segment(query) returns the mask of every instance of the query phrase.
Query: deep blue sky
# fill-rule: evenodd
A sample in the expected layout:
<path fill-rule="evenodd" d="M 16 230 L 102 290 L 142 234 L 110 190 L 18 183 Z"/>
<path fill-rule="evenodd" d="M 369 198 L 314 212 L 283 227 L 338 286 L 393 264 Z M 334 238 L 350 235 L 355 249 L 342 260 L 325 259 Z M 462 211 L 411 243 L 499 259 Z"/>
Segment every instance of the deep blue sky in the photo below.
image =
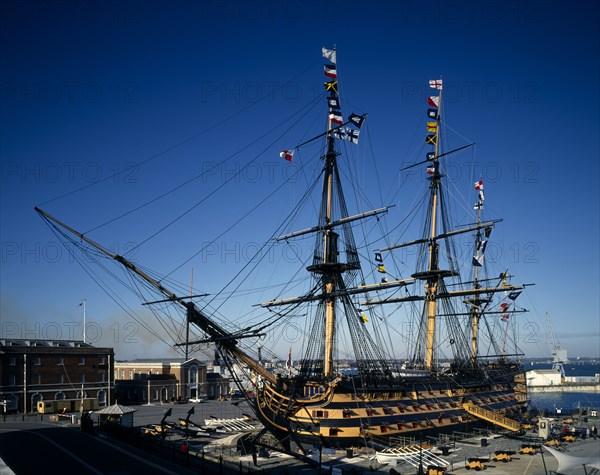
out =
<path fill-rule="evenodd" d="M 452 182 L 472 201 L 471 177 L 484 175 L 490 212 L 506 219 L 496 236 L 503 249 L 502 260 L 525 282 L 535 282 L 521 305 L 532 310 L 522 332 L 533 331 L 541 344 L 524 345 L 531 357 L 545 353 L 545 312 L 552 314 L 556 335 L 573 356 L 599 356 L 599 277 L 599 39 L 597 2 L 184 2 L 11 2 L 1 3 L 1 105 L 0 115 L 1 201 L 1 336 L 52 336 L 50 322 L 57 322 L 63 337 L 70 337 L 65 323 L 80 320 L 79 300 L 88 298 L 90 317 L 103 331 L 97 344 L 117 345 L 122 357 L 155 355 L 149 347 L 122 344 L 128 321 L 71 259 L 32 209 L 37 204 L 79 229 L 88 230 L 177 185 L 236 152 L 310 103 L 323 82 L 321 48 L 336 45 L 344 112 L 368 112 L 369 132 L 377 162 L 381 192 L 373 186 L 373 168 L 362 163 L 364 187 L 377 206 L 393 198 L 397 220 L 414 197 L 396 193 L 402 165 L 420 159 L 427 80 L 443 76 L 446 83 L 446 120 L 452 128 L 477 145 L 475 152 L 454 163 Z M 277 154 L 319 130 L 302 126 L 277 141 L 284 128 L 234 158 L 210 178 L 202 179 L 153 207 L 89 234 L 93 238 L 122 251 L 155 231 L 169 213 L 179 213 L 268 147 L 240 183 L 193 211 L 186 224 L 178 223 L 168 235 L 152 241 L 135 256 L 160 272 L 167 272 L 241 215 L 286 173 Z M 217 259 L 196 260 L 197 287 L 214 293 L 236 272 L 245 242 L 261 242 L 301 194 L 300 182 L 283 191 L 281 201 L 245 230 L 221 239 Z M 65 198 L 54 199 L 156 155 L 144 165 Z M 192 263 L 178 276 L 184 281 Z"/>

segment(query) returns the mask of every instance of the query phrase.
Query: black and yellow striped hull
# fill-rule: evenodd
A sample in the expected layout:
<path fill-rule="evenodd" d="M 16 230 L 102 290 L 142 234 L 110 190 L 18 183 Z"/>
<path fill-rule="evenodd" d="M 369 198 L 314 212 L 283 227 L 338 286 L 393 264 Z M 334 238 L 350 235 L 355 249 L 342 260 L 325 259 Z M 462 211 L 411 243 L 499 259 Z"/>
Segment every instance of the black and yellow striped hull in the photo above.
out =
<path fill-rule="evenodd" d="M 463 408 L 466 402 L 514 418 L 527 400 L 525 385 L 512 373 L 495 379 L 462 381 L 457 377 L 416 378 L 412 381 L 408 380 L 391 388 L 373 391 L 356 391 L 353 379 L 342 379 L 329 384 L 320 384 L 309 381 L 303 382 L 292 379 L 281 379 L 277 385 L 266 385 L 257 391 L 255 403 L 258 417 L 265 426 L 281 438 L 309 444 L 321 444 L 332 447 L 364 446 L 369 441 L 383 442 L 392 437 L 419 437 L 457 430 L 465 430 L 466 426 L 475 424 L 477 420 Z"/>

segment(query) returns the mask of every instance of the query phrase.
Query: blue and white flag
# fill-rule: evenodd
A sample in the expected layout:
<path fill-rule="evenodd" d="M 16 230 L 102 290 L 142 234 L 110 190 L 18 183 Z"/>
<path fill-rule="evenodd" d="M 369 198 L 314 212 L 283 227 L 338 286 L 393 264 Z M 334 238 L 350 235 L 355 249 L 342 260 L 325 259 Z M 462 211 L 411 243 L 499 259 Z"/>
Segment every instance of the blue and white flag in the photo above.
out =
<path fill-rule="evenodd" d="M 358 128 L 362 128 L 361 127 L 365 119 L 365 116 L 360 116 L 356 114 L 352 113 L 348 118 L 348 120 Z"/>
<path fill-rule="evenodd" d="M 485 249 L 487 245 L 487 240 L 484 240 L 478 239 L 476 245 L 475 250 L 475 254 L 473 258 L 472 264 L 475 266 L 479 267 L 483 266 L 484 260 L 484 255 Z"/>
<path fill-rule="evenodd" d="M 360 131 L 347 128 L 346 130 L 347 134 L 347 140 L 351 141 L 353 143 L 358 144 L 358 140 L 360 132 Z"/>
<path fill-rule="evenodd" d="M 360 131 L 356 130 L 346 127 L 342 127 L 331 130 L 332 136 L 336 138 L 349 141 L 353 143 L 357 144 L 358 142 Z"/>
<path fill-rule="evenodd" d="M 323 47 L 322 50 L 323 57 L 335 64 L 336 62 L 336 50 L 330 50 Z"/>
<path fill-rule="evenodd" d="M 340 104 L 339 99 L 337 96 L 330 96 L 327 98 L 329 107 L 338 109 L 340 108 Z"/>

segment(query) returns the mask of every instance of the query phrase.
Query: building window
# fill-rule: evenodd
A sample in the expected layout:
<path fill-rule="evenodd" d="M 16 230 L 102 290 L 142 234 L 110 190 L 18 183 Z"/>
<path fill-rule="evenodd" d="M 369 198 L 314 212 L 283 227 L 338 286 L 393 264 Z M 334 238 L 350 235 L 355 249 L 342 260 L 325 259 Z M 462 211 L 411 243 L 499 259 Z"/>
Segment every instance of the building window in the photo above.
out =
<path fill-rule="evenodd" d="M 133 379 L 133 371 L 131 370 L 129 370 L 129 379 Z"/>
<path fill-rule="evenodd" d="M 98 393 L 97 399 L 98 398 L 99 405 L 105 405 L 106 403 L 106 392 L 103 390 L 99 390 Z"/>
<path fill-rule="evenodd" d="M 41 384 L 41 375 L 37 374 L 35 374 L 33 380 L 33 384 Z"/>
<path fill-rule="evenodd" d="M 101 383 L 105 382 L 105 373 L 101 371 L 101 372 L 98 373 L 99 382 Z"/>
<path fill-rule="evenodd" d="M 9 385 L 11 386 L 15 386 L 17 385 L 16 380 L 16 375 L 12 374 L 9 377 Z"/>
<path fill-rule="evenodd" d="M 66 397 L 65 393 L 61 391 L 55 394 L 55 400 L 62 400 L 66 399 Z"/>
<path fill-rule="evenodd" d="M 41 358 L 39 357 L 34 357 L 34 365 L 37 366 L 41 366 Z"/>
<path fill-rule="evenodd" d="M 79 365 L 85 365 L 85 357 L 81 356 L 79 359 Z"/>
<path fill-rule="evenodd" d="M 80 373 L 80 375 L 79 382 L 81 383 L 85 383 L 85 375 L 84 373 Z"/>
<path fill-rule="evenodd" d="M 99 357 L 99 365 L 105 365 L 106 363 L 106 358 L 104 356 L 100 356 L 102 357 Z"/>
<path fill-rule="evenodd" d="M 121 379 L 125 379 L 125 371 L 123 370 L 121 370 Z"/>
<path fill-rule="evenodd" d="M 64 382 L 64 375 L 62 374 L 58 374 L 57 377 L 57 383 L 59 384 L 63 384 Z"/>
<path fill-rule="evenodd" d="M 193 384 L 194 383 L 198 383 L 198 370 L 197 366 L 192 366 L 189 371 L 189 382 Z"/>
<path fill-rule="evenodd" d="M 64 360 L 62 356 L 58 356 L 60 357 L 57 357 L 57 365 L 64 365 Z"/>
<path fill-rule="evenodd" d="M 15 366 L 16 364 L 16 358 L 15 356 L 11 356 L 9 359 L 9 365 L 11 366 Z"/>

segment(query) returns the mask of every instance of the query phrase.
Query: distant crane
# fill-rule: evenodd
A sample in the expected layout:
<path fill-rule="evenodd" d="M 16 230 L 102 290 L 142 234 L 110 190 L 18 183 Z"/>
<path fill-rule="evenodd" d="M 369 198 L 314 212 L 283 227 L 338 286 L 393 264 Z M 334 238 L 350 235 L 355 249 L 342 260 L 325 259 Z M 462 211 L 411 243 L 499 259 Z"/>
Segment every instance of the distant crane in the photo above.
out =
<path fill-rule="evenodd" d="M 552 347 L 552 369 L 557 371 L 561 374 L 561 378 L 564 382 L 566 376 L 563 364 L 568 363 L 567 353 L 567 349 L 561 349 L 560 344 L 554 333 L 552 321 L 550 314 L 546 312 L 547 332 L 547 341 Z"/>

